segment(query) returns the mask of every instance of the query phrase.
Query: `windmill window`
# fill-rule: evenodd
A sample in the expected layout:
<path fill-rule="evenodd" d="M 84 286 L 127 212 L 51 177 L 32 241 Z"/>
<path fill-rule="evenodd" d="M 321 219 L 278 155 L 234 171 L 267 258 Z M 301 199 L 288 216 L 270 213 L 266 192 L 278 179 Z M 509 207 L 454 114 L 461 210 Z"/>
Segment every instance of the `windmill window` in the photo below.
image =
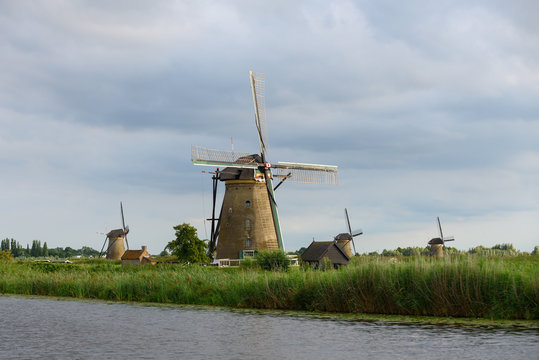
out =
<path fill-rule="evenodd" d="M 232 213 L 232 208 L 229 208 L 228 211 L 230 213 Z"/>
<path fill-rule="evenodd" d="M 247 200 L 246 202 L 245 200 L 245 207 L 250 207 L 251 205 L 251 201 Z"/>
<path fill-rule="evenodd" d="M 249 229 L 250 227 L 250 220 L 248 219 L 246 219 L 245 224 L 246 228 Z"/>
<path fill-rule="evenodd" d="M 247 238 L 245 244 L 246 247 L 251 247 L 251 239 L 249 238 Z"/>

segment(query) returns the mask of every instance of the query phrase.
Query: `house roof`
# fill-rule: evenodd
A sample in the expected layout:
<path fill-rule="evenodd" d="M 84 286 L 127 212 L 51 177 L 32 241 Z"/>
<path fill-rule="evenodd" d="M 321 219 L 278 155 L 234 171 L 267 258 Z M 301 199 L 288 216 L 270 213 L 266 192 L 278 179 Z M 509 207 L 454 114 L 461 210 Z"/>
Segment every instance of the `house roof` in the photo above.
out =
<path fill-rule="evenodd" d="M 124 230 L 122 229 L 114 229 L 116 230 L 111 230 L 107 235 L 108 238 L 112 238 L 123 237 L 124 235 Z"/>
<path fill-rule="evenodd" d="M 157 261 L 157 260 L 149 256 L 145 256 L 144 255 L 143 260 L 146 259 L 151 262 L 154 263 L 158 262 Z"/>
<path fill-rule="evenodd" d="M 317 242 L 313 241 L 301 256 L 302 260 L 305 261 L 318 261 L 323 254 L 327 249 L 327 247 L 334 243 L 331 241 L 321 242 Z"/>
<path fill-rule="evenodd" d="M 319 261 L 323 255 L 330 246 L 335 246 L 339 253 L 341 253 L 346 260 L 351 260 L 334 241 L 327 241 L 317 242 L 313 241 L 301 256 L 302 261 Z"/>
<path fill-rule="evenodd" d="M 121 260 L 138 260 L 143 253 L 143 250 L 126 250 L 124 254 L 122 255 Z"/>

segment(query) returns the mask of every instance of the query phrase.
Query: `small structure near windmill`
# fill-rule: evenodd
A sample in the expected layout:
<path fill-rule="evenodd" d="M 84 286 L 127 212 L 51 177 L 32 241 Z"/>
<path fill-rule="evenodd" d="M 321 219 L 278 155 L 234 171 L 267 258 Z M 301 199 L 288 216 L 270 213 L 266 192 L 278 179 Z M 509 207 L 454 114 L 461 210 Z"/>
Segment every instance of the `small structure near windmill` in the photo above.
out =
<path fill-rule="evenodd" d="M 313 241 L 301 256 L 301 260 L 305 263 L 309 264 L 311 267 L 324 269 L 325 265 L 324 260 L 325 258 L 329 259 L 330 266 L 334 268 L 349 264 L 350 258 L 342 248 L 338 244 L 336 240 L 334 241 Z"/>
<path fill-rule="evenodd" d="M 284 249 L 274 191 L 285 181 L 290 182 L 337 185 L 337 166 L 284 162 L 270 164 L 267 160 L 267 143 L 265 127 L 265 103 L 264 78 L 262 74 L 256 74 L 251 71 L 250 78 L 255 114 L 255 119 L 261 154 L 254 154 L 210 149 L 192 145 L 192 161 L 194 165 L 218 167 L 213 176 L 213 203 L 211 231 L 208 254 L 211 259 L 238 259 L 242 252 L 251 251 Z M 225 191 L 220 214 L 216 217 L 215 211 L 218 180 L 225 182 Z M 274 187 L 272 181 L 279 178 L 279 183 Z"/>
<path fill-rule="evenodd" d="M 437 257 L 442 257 L 444 256 L 443 251 L 444 245 L 445 247 L 445 242 L 450 241 L 455 241 L 454 237 L 444 237 L 443 234 L 441 224 L 439 217 L 437 217 L 438 226 L 440 235 L 440 237 L 436 238 L 432 238 L 428 243 L 430 246 L 430 256 Z"/>
<path fill-rule="evenodd" d="M 122 221 L 123 228 L 119 229 L 112 230 L 107 234 L 99 256 L 100 257 L 102 256 L 104 248 L 108 240 L 108 245 L 106 251 L 106 259 L 111 260 L 120 260 L 125 251 L 125 248 L 129 249 L 127 239 L 127 235 L 129 231 L 129 227 L 125 225 L 124 217 L 123 208 L 122 202 L 120 202 L 121 207 L 121 211 Z M 124 244 L 124 239 L 125 241 L 125 247 Z"/>
<path fill-rule="evenodd" d="M 125 251 L 121 257 L 122 265 L 133 265 L 152 264 L 152 265 L 157 263 L 157 261 L 151 257 L 147 250 L 147 246 L 142 246 L 140 250 L 129 250 Z"/>
<path fill-rule="evenodd" d="M 349 218 L 347 209 L 345 207 L 345 222 L 348 228 L 348 232 L 339 234 L 334 238 L 338 245 L 340 249 L 344 251 L 349 258 L 350 258 L 356 254 L 356 250 L 354 241 L 354 237 L 358 236 L 363 234 L 363 231 L 360 229 L 352 231 Z M 350 242 L 353 246 L 354 253 L 352 253 Z"/>

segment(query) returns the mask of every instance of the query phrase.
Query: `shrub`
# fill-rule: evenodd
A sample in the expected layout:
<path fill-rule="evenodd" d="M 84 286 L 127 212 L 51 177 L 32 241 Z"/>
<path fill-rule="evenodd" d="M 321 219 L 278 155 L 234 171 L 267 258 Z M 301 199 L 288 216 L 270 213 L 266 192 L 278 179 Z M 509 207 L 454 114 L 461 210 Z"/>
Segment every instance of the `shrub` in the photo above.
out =
<path fill-rule="evenodd" d="M 290 264 L 290 262 L 285 253 L 281 250 L 269 251 L 264 250 L 258 252 L 255 256 L 255 260 L 259 267 L 265 270 L 279 271 L 280 270 L 287 270 Z"/>
<path fill-rule="evenodd" d="M 0 251 L 0 262 L 7 262 L 13 260 L 13 256 L 10 250 L 2 250 L 4 251 Z"/>

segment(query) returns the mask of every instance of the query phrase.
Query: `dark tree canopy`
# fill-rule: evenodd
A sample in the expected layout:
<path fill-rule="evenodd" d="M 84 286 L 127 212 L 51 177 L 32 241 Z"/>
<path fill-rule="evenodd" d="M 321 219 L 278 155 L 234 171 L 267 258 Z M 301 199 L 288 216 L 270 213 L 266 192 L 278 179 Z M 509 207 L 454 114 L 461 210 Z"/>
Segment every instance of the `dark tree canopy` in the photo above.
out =
<path fill-rule="evenodd" d="M 180 262 L 197 263 L 208 263 L 209 259 L 206 254 L 208 244 L 204 241 L 199 239 L 197 235 L 197 229 L 189 224 L 185 223 L 184 224 L 178 225 L 174 227 L 176 239 L 169 242 L 165 249 L 170 250 L 171 254 L 177 257 Z"/>

